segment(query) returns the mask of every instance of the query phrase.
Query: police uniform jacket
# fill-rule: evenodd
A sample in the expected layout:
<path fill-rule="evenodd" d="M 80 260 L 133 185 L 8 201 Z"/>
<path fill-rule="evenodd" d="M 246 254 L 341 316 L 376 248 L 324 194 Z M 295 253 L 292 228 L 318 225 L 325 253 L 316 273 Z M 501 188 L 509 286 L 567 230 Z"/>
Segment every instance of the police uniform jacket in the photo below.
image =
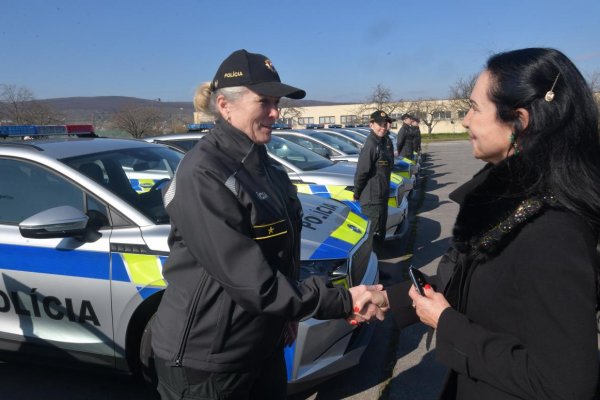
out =
<path fill-rule="evenodd" d="M 420 153 L 421 151 L 421 132 L 419 126 L 412 126 L 411 129 L 412 130 L 413 148 L 414 152 Z"/>
<path fill-rule="evenodd" d="M 397 149 L 399 156 L 412 159 L 414 150 L 414 139 L 413 128 L 409 125 L 404 122 L 398 132 L 397 143 Z"/>
<path fill-rule="evenodd" d="M 170 255 L 163 268 L 163 274 L 168 284 L 154 320 L 152 330 L 152 347 L 158 357 L 174 364 L 205 371 L 228 372 L 251 368 L 281 348 L 282 332 L 287 321 L 311 317 L 325 319 L 346 317 L 352 309 L 350 293 L 344 288 L 327 286 L 322 279 L 315 277 L 297 283 L 300 261 L 300 237 L 302 210 L 295 189 L 286 174 L 271 163 L 264 145 L 254 144 L 246 135 L 220 119 L 213 130 L 185 155 L 178 168 L 174 179 L 164 195 L 166 209 L 171 219 L 171 230 L 169 238 Z"/>
<path fill-rule="evenodd" d="M 436 332 L 436 359 L 450 369 L 440 399 L 475 399 L 497 400 L 520 399 L 595 399 L 598 395 L 599 364 L 595 314 L 596 306 L 596 248 L 597 232 L 580 217 L 564 208 L 551 193 L 528 195 L 511 183 L 511 169 L 506 160 L 495 166 L 489 165 L 470 181 L 452 193 L 450 197 L 461 205 L 453 233 L 453 246 L 443 258 L 438 269 L 438 291 L 442 290 L 452 306 L 441 314 Z M 388 294 L 392 305 L 404 302 L 395 287 Z M 406 317 L 405 306 L 393 311 L 396 318 Z"/>
<path fill-rule="evenodd" d="M 385 204 L 388 202 L 390 191 L 390 180 L 394 159 L 393 145 L 388 135 L 380 138 L 371 132 L 368 136 L 359 156 L 354 181 L 354 197 L 360 200 L 360 206 L 370 205 Z"/>

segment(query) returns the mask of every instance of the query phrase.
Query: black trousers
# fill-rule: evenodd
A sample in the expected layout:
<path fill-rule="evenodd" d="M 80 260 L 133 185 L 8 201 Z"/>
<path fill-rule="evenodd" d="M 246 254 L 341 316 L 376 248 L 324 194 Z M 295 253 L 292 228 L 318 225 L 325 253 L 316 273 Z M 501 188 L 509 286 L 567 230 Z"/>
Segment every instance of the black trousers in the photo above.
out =
<path fill-rule="evenodd" d="M 180 367 L 171 366 L 164 360 L 156 359 L 156 370 L 159 378 L 158 389 L 162 400 L 201 400 L 216 399 L 223 400 L 286 399 L 287 376 L 283 350 L 280 349 L 273 355 L 251 370 L 247 371 L 223 372 L 209 372 Z"/>
<path fill-rule="evenodd" d="M 388 211 L 388 205 L 384 203 L 384 204 L 367 205 L 361 206 L 361 210 L 364 215 L 367 216 L 371 223 L 369 234 L 370 237 L 373 241 L 373 248 L 380 247 L 385 239 Z"/>

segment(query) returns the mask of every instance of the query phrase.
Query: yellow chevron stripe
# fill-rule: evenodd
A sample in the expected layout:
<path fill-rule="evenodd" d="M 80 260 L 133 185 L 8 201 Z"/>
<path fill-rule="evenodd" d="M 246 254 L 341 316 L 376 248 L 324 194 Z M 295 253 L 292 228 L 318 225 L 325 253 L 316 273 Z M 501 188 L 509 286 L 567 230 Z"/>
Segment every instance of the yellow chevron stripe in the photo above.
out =
<path fill-rule="evenodd" d="M 358 241 L 364 237 L 366 230 L 367 225 L 367 221 L 355 213 L 349 212 L 349 213 L 346 219 L 330 236 L 335 238 L 349 243 L 355 245 Z M 360 229 L 360 232 L 356 232 L 347 226 L 352 225 Z"/>
<path fill-rule="evenodd" d="M 124 253 L 121 255 L 130 277 L 133 283 L 142 286 L 152 286 L 167 287 L 167 282 L 163 279 L 161 271 L 162 269 L 161 262 L 158 256 L 152 255 Z"/>

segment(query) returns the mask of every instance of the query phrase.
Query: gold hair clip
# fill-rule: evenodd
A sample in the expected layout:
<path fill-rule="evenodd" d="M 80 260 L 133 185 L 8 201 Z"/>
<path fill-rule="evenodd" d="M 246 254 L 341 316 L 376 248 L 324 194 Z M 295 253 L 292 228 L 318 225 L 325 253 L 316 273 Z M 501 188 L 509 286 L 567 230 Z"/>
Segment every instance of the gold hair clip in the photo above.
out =
<path fill-rule="evenodd" d="M 560 72 L 559 72 L 556 77 L 550 90 L 545 94 L 544 98 L 546 102 L 551 102 L 553 101 L 555 97 L 554 88 L 560 75 Z"/>

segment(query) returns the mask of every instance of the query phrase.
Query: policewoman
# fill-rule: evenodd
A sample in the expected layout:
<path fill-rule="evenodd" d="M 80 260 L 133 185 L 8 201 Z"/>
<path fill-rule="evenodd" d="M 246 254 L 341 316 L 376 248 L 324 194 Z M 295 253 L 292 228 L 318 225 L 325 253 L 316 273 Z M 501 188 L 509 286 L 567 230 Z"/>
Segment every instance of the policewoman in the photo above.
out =
<path fill-rule="evenodd" d="M 281 97 L 300 99 L 306 95 L 304 91 L 282 83 L 273 63 L 263 55 L 237 50 L 222 62 L 212 82 L 201 85 L 194 98 L 196 109 L 213 115 L 217 122 L 211 132 L 184 156 L 164 197 L 165 205 L 172 225 L 169 239 L 170 255 L 162 270 L 168 285 L 152 324 L 152 345 L 159 382 L 158 389 L 163 399 L 283 399 L 286 395 L 286 372 L 283 347 L 295 339 L 298 319 L 310 317 L 325 319 L 348 317 L 352 311 L 352 297 L 348 289 L 328 286 L 318 277 L 297 283 L 300 261 L 300 237 L 302 209 L 295 190 L 285 172 L 272 166 L 264 145 L 271 139 L 272 124 L 278 119 L 278 104 Z"/>
<path fill-rule="evenodd" d="M 370 133 L 367 138 L 364 146 L 360 153 L 354 180 L 354 200 L 360 200 L 361 212 L 368 217 L 371 222 L 370 231 L 374 250 L 378 251 L 381 247 L 385 238 L 388 210 L 388 200 L 390 192 L 390 180 L 394 159 L 394 151 L 392 142 L 388 135 L 390 126 L 394 120 L 384 111 L 378 110 L 370 115 Z"/>

